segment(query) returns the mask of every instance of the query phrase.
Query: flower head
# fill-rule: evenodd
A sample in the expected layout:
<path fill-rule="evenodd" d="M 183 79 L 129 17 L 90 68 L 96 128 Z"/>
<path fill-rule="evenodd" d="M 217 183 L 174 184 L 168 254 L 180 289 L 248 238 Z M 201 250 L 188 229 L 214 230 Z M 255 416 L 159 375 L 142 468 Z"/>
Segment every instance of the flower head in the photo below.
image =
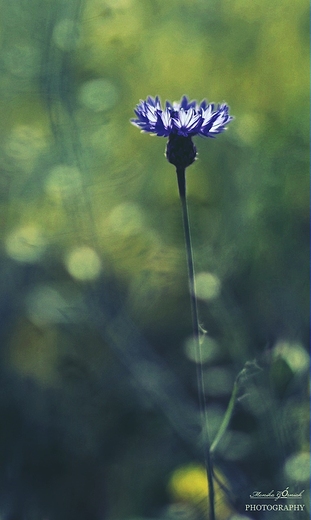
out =
<path fill-rule="evenodd" d="M 171 104 L 168 100 L 163 109 L 158 95 L 154 98 L 149 96 L 145 102 L 141 100 L 134 111 L 138 119 L 132 119 L 131 122 L 145 132 L 164 137 L 168 137 L 172 135 L 177 135 L 183 137 L 191 137 L 197 135 L 205 137 L 214 137 L 225 130 L 226 126 L 233 118 L 229 113 L 229 107 L 225 104 L 218 105 L 208 104 L 205 99 L 199 104 L 195 101 L 188 101 L 187 97 L 183 96 L 179 103 L 175 102 Z"/>

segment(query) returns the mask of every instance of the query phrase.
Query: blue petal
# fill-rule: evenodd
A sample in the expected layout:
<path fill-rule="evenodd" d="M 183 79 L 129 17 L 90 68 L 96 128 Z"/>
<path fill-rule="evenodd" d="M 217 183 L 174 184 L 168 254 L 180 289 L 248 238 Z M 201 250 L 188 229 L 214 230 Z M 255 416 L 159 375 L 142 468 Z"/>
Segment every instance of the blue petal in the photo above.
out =
<path fill-rule="evenodd" d="M 138 119 L 132 119 L 131 123 L 138 127 L 143 131 L 165 137 L 175 133 L 184 137 L 190 137 L 197 135 L 214 138 L 217 134 L 221 133 L 225 130 L 226 126 L 233 118 L 229 113 L 229 107 L 224 103 L 216 106 L 212 103 L 208 104 L 204 98 L 199 105 L 196 101 L 190 101 L 185 94 L 181 99 L 179 103 L 166 101 L 165 105 L 165 109 L 162 109 L 159 96 L 154 97 L 148 96 L 145 101 L 141 100 L 134 110 Z"/>
<path fill-rule="evenodd" d="M 182 109 L 187 110 L 189 105 L 189 103 L 187 97 L 188 96 L 183 96 L 180 103 L 180 108 L 184 108 Z"/>

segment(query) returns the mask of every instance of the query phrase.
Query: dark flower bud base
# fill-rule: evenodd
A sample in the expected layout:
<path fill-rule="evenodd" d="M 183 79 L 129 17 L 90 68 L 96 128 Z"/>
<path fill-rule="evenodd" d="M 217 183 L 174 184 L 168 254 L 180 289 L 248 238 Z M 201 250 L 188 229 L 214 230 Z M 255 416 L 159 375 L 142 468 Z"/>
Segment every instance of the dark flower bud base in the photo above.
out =
<path fill-rule="evenodd" d="M 184 137 L 177 134 L 170 134 L 166 149 L 166 158 L 171 164 L 175 165 L 177 169 L 183 169 L 189 166 L 194 162 L 196 158 L 197 152 L 196 148 L 192 140 L 191 136 Z"/>

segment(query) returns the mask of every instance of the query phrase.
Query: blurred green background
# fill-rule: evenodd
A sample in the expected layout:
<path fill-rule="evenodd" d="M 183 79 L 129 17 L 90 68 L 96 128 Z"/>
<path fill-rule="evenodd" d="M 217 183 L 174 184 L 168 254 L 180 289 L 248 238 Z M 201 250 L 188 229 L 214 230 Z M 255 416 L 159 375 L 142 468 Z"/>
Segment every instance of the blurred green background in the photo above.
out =
<path fill-rule="evenodd" d="M 229 400 L 235 378 L 247 362 L 255 360 L 260 368 L 244 376 L 232 421 L 214 456 L 216 468 L 229 491 L 216 490 L 217 520 L 292 518 L 291 513 L 264 512 L 244 513 L 251 492 L 285 489 L 298 492 L 309 487 L 309 399 L 308 395 L 309 335 L 309 6 L 307 0 L 115 0 L 2 0 L 0 41 L 1 143 L 0 168 L 1 256 L 0 293 L 1 347 L 0 520 L 89 520 L 133 518 L 207 518 L 203 506 L 206 487 L 199 445 L 199 419 L 196 389 L 196 364 L 191 337 L 191 321 L 181 215 L 174 169 L 164 158 L 165 139 L 146 136 L 129 123 L 135 104 L 149 95 L 178 101 L 184 93 L 192 99 L 229 103 L 234 120 L 217 140 L 196 138 L 200 158 L 187 171 L 188 195 L 202 327 L 207 331 L 202 345 L 211 439 L 215 436 Z M 295 513 L 297 519 L 309 517 L 306 492 L 304 513 Z"/>

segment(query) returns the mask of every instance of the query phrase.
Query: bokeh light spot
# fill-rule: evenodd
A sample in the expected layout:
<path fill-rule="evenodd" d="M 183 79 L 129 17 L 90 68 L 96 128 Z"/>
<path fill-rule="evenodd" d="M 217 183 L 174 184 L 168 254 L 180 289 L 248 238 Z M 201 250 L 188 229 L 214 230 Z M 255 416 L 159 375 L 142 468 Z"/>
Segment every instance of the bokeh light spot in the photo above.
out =
<path fill-rule="evenodd" d="M 306 452 L 300 452 L 295 454 L 288 458 L 285 464 L 284 470 L 286 475 L 286 477 L 298 482 L 304 482 L 309 481 L 310 475 L 310 454 Z"/>
<path fill-rule="evenodd" d="M 30 262 L 28 263 L 36 262 L 41 258 L 46 246 L 46 241 L 43 236 L 41 231 L 36 225 L 30 225 L 21 227 L 14 230 L 6 237 L 5 244 L 6 251 L 9 256 L 15 260 L 22 262 Z"/>
<path fill-rule="evenodd" d="M 221 284 L 219 278 L 215 275 L 211 273 L 207 272 L 200 272 L 196 277 L 196 289 L 197 297 L 201 299 L 207 300 L 211 300 L 216 298 L 220 295 Z"/>
<path fill-rule="evenodd" d="M 137 204 L 131 203 L 122 203 L 114 208 L 111 212 L 108 218 L 108 222 L 109 230 L 115 233 L 126 235 L 130 235 L 138 233 L 143 229 L 144 223 L 143 212 Z"/>
<path fill-rule="evenodd" d="M 46 146 L 46 141 L 41 129 L 37 127 L 28 125 L 16 125 L 9 136 L 5 146 L 5 151 L 8 156 L 15 159 L 17 161 L 23 166 L 25 162 L 35 159 L 38 155 Z"/>
<path fill-rule="evenodd" d="M 84 83 L 81 87 L 78 96 L 80 103 L 87 108 L 95 112 L 99 112 L 107 110 L 113 108 L 117 101 L 118 97 L 116 88 L 113 83 L 108 80 L 102 79 L 96 79 Z"/>
<path fill-rule="evenodd" d="M 309 355 L 300 343 L 292 342 L 280 341 L 274 346 L 273 353 L 275 358 L 282 358 L 287 364 L 291 370 L 295 373 L 299 373 L 304 371 L 308 369 L 310 360 L 310 356 Z"/>
<path fill-rule="evenodd" d="M 189 464 L 178 468 L 173 473 L 168 484 L 168 489 L 171 495 L 175 500 L 192 504 L 206 508 L 206 499 L 208 495 L 208 485 L 205 467 L 197 464 Z M 224 493 L 217 482 L 215 482 L 215 496 L 216 512 L 217 518 L 227 519 L 230 513 L 230 509 L 226 501 Z M 222 474 L 216 469 L 215 471 L 218 481 L 222 482 L 222 484 L 227 485 Z"/>
<path fill-rule="evenodd" d="M 10 71 L 10 72 L 16 76 L 27 78 L 33 77 L 36 73 L 38 69 L 39 65 L 39 51 L 34 47 L 29 45 L 21 44 L 15 44 L 7 50 L 3 56 L 5 65 Z"/>
<path fill-rule="evenodd" d="M 82 246 L 74 249 L 68 254 L 65 260 L 65 263 L 69 273 L 75 278 L 82 281 L 92 280 L 98 277 L 100 273 L 101 269 L 101 262 L 99 257 L 95 251 L 91 248 L 86 246 Z"/>
<path fill-rule="evenodd" d="M 201 361 L 204 363 L 213 360 L 218 356 L 219 352 L 219 347 L 216 341 L 212 338 L 206 335 L 201 338 L 201 359 L 198 359 L 197 345 L 197 341 L 192 338 L 188 338 L 185 343 L 184 348 L 185 355 L 192 361 L 198 363 Z"/>
<path fill-rule="evenodd" d="M 208 492 L 206 473 L 203 467 L 196 465 L 189 465 L 177 469 L 173 474 L 169 483 L 169 488 L 172 494 L 177 498 L 181 498 L 186 501 L 191 500 L 200 501 L 206 497 Z"/>
<path fill-rule="evenodd" d="M 79 43 L 80 39 L 80 29 L 78 25 L 72 20 L 68 19 L 62 19 L 55 27 L 53 33 L 53 40 L 56 46 L 63 50 L 67 51 L 75 49 Z"/>
<path fill-rule="evenodd" d="M 80 171 L 75 167 L 70 166 L 66 165 L 56 165 L 50 172 L 45 182 L 45 190 L 51 197 L 55 198 L 63 196 L 69 196 L 78 192 L 82 187 L 82 179 Z"/>
<path fill-rule="evenodd" d="M 35 287 L 29 294 L 26 299 L 26 305 L 28 316 L 33 323 L 38 326 L 43 326 L 55 323 L 65 323 L 72 320 L 73 313 L 72 308 L 59 292 L 54 288 L 48 285 L 41 285 Z"/>

